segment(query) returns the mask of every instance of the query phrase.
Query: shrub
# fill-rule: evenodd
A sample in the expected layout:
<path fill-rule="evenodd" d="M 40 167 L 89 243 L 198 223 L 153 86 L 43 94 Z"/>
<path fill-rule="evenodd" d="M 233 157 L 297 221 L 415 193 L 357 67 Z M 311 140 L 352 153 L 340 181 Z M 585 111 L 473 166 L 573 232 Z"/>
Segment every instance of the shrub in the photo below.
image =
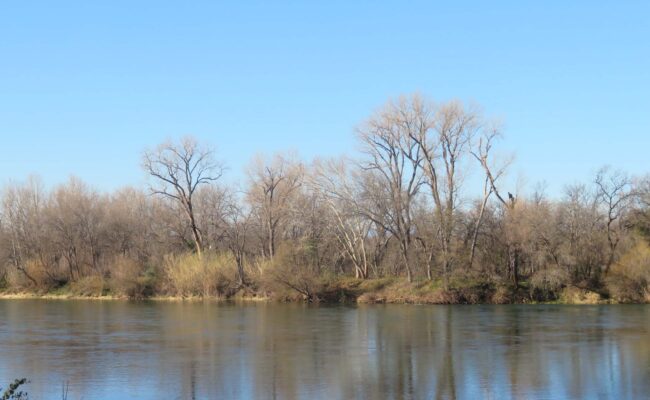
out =
<path fill-rule="evenodd" d="M 571 279 L 567 270 L 556 267 L 550 267 L 536 271 L 530 278 L 530 294 L 533 299 L 541 301 L 555 300 L 558 298 L 562 288 L 566 286 Z"/>
<path fill-rule="evenodd" d="M 151 268 L 145 270 L 145 266 L 134 261 L 134 260 L 119 255 L 113 262 L 110 269 L 111 273 L 110 287 L 112 291 L 118 294 L 124 295 L 132 299 L 142 299 L 151 296 L 155 291 L 155 287 L 157 275 L 155 269 Z"/>
<path fill-rule="evenodd" d="M 108 294 L 109 286 L 102 276 L 96 275 L 89 276 L 83 277 L 75 281 L 70 284 L 70 290 L 73 294 L 81 296 L 87 296 L 96 297 Z"/>
<path fill-rule="evenodd" d="M 7 268 L 6 272 L 6 285 L 13 288 L 20 289 L 30 288 L 39 291 L 46 291 L 63 286 L 67 283 L 67 277 L 63 276 L 57 270 L 53 270 L 48 271 L 47 266 L 43 264 L 39 259 L 26 260 L 23 271 L 12 266 Z M 27 277 L 28 274 L 33 280 L 33 281 Z"/>
<path fill-rule="evenodd" d="M 589 290 L 583 289 L 573 286 L 568 286 L 561 291 L 559 299 L 563 302 L 569 304 L 598 304 L 602 302 L 601 296 L 597 293 Z"/>
<path fill-rule="evenodd" d="M 232 256 L 223 254 L 205 254 L 201 257 L 195 254 L 185 254 L 181 255 L 168 255 L 164 261 L 164 269 L 170 292 L 183 297 L 194 296 L 229 296 L 235 286 L 236 264 Z"/>
<path fill-rule="evenodd" d="M 263 288 L 272 293 L 273 297 L 285 300 L 301 299 L 310 302 L 316 302 L 320 301 L 326 285 L 325 278 L 321 277 L 314 273 L 308 268 L 291 265 L 279 265 L 267 272 L 262 279 Z"/>
<path fill-rule="evenodd" d="M 605 280 L 605 284 L 611 298 L 621 303 L 636 303 L 644 301 L 646 286 L 641 282 L 633 279 L 625 275 L 621 274 L 611 273 Z"/>
<path fill-rule="evenodd" d="M 277 252 L 273 261 L 269 260 L 258 265 L 259 275 L 257 280 L 261 290 L 268 295 L 279 300 L 301 300 L 311 302 L 317 302 L 321 300 L 329 280 L 327 276 L 319 275 L 309 267 L 296 265 L 293 261 L 288 252 Z"/>
<path fill-rule="evenodd" d="M 494 304 L 508 304 L 513 303 L 515 297 L 515 293 L 514 288 L 508 285 L 499 285 L 494 293 L 491 298 L 491 302 Z"/>
<path fill-rule="evenodd" d="M 634 244 L 630 248 L 612 268 L 610 274 L 606 277 L 605 282 L 606 287 L 613 299 L 619 302 L 647 302 L 650 298 L 650 247 L 646 242 L 641 239 L 636 239 Z"/>

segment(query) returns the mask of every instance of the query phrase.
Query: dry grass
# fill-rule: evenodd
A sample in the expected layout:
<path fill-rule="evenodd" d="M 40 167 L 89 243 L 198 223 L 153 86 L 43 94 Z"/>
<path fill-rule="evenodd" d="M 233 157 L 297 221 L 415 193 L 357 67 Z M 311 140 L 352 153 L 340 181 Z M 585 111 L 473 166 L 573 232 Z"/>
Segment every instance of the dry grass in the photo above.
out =
<path fill-rule="evenodd" d="M 230 255 L 220 254 L 205 254 L 201 257 L 195 254 L 186 254 L 178 256 L 166 256 L 164 263 L 164 271 L 167 281 L 168 290 L 171 294 L 183 297 L 197 296 L 206 297 L 220 297 L 229 295 L 235 286 L 236 266 L 234 259 Z"/>
<path fill-rule="evenodd" d="M 560 302 L 567 304 L 601 304 L 606 302 L 598 293 L 584 289 L 581 289 L 574 286 L 569 286 L 562 291 L 560 295 Z"/>
<path fill-rule="evenodd" d="M 650 302 L 650 245 L 643 240 L 638 239 L 613 267 L 609 275 L 605 280 L 605 285 L 611 296 L 615 301 L 623 303 L 629 303 Z"/>

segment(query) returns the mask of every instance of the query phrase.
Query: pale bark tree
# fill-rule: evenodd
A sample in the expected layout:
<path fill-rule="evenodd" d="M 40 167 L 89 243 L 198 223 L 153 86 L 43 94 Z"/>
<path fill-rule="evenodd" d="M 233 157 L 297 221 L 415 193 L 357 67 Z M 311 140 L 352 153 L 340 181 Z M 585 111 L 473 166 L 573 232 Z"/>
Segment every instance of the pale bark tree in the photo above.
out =
<path fill-rule="evenodd" d="M 490 165 L 489 154 L 489 147 L 486 154 L 485 150 L 474 153 L 474 157 L 478 160 L 484 171 L 486 178 L 490 185 L 491 191 L 496 197 L 503 207 L 506 226 L 505 229 L 505 237 L 508 257 L 507 266 L 507 274 L 509 279 L 513 282 L 516 287 L 519 283 L 519 265 L 520 249 L 516 239 L 515 224 L 516 220 L 515 209 L 517 202 L 517 197 L 508 191 L 507 197 L 498 189 L 497 182 L 505 170 L 505 166 L 500 168 Z M 485 142 L 487 144 L 491 142 L 486 137 Z"/>
<path fill-rule="evenodd" d="M 43 256 L 42 248 L 44 235 L 42 234 L 44 226 L 43 213 L 45 200 L 44 191 L 41 182 L 33 176 L 25 185 L 8 185 L 3 192 L 1 220 L 3 227 L 8 231 L 10 240 L 10 253 L 11 264 L 30 281 L 33 285 L 37 286 L 38 282 L 31 274 L 26 265 L 30 258 Z"/>
<path fill-rule="evenodd" d="M 355 269 L 355 277 L 364 279 L 369 276 L 370 261 L 367 250 L 367 241 L 372 225 L 372 221 L 364 216 L 358 204 L 360 193 L 359 185 L 355 183 L 353 175 L 346 169 L 347 160 L 334 161 L 330 160 L 329 162 L 316 164 L 310 180 L 311 185 L 325 200 L 334 217 L 335 222 L 337 242 L 345 255 L 352 261 Z"/>
<path fill-rule="evenodd" d="M 401 257 L 408 280 L 412 282 L 411 247 L 414 236 L 413 208 L 418 194 L 423 183 L 422 172 L 422 154 L 420 146 L 411 133 L 418 121 L 403 118 L 402 113 L 404 104 L 401 99 L 398 103 L 390 102 L 366 122 L 357 132 L 365 157 L 361 164 L 362 169 L 368 172 L 364 190 L 365 202 L 368 206 L 362 208 L 366 217 L 393 234 L 399 243 Z"/>
<path fill-rule="evenodd" d="M 437 106 L 417 96 L 400 101 L 399 116 L 408 133 L 419 146 L 427 185 L 434 205 L 434 213 L 436 218 L 444 284 L 447 288 L 449 274 L 453 264 L 455 252 L 453 240 L 456 223 L 455 219 L 462 179 L 461 167 L 472 139 L 482 127 L 482 117 L 478 111 L 466 107 L 457 101 L 442 104 Z M 427 275 L 431 280 L 431 271 Z"/>
<path fill-rule="evenodd" d="M 203 243 L 202 232 L 197 223 L 194 200 L 195 193 L 200 186 L 209 184 L 218 180 L 223 176 L 224 166 L 216 160 L 214 151 L 208 147 L 200 144 L 192 137 L 184 137 L 179 143 L 167 142 L 160 145 L 154 150 L 144 152 L 142 164 L 144 169 L 154 180 L 151 189 L 152 193 L 166 197 L 179 204 L 184 212 L 191 231 L 195 249 L 200 256 L 203 249 Z"/>
<path fill-rule="evenodd" d="M 491 125 L 486 128 L 479 137 L 477 144 L 472 148 L 471 153 L 474 158 L 478 161 L 485 173 L 483 188 L 483 193 L 473 229 L 470 247 L 469 263 L 468 264 L 470 270 L 473 266 L 479 234 L 489 199 L 493 193 L 498 181 L 506 172 L 512 162 L 512 158 L 507 158 L 499 164 L 494 164 L 493 156 L 491 153 L 495 140 L 501 136 L 499 128 L 495 125 Z"/>

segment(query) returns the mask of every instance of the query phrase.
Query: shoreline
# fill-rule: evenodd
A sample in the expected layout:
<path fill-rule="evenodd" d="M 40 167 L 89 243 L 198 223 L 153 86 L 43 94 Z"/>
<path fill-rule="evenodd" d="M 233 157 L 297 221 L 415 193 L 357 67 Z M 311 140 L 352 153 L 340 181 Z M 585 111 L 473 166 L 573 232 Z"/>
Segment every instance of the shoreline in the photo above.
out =
<path fill-rule="evenodd" d="M 187 297 L 177 296 L 154 296 L 138 299 L 130 298 L 124 295 L 107 295 L 95 296 L 91 295 L 59 294 L 47 293 L 41 294 L 28 292 L 8 293 L 0 292 L 0 300 L 29 300 L 33 299 L 46 300 L 79 300 L 102 301 L 118 301 L 141 302 L 147 301 L 166 302 L 201 302 L 205 301 L 216 302 L 273 302 L 275 301 L 267 297 L 233 297 L 229 298 L 213 296 L 209 297 L 191 296 Z"/>
<path fill-rule="evenodd" d="M 287 285 L 252 285 L 205 295 L 189 292 L 185 296 L 163 290 L 154 290 L 133 295 L 119 291 L 110 290 L 110 282 L 103 282 L 94 286 L 92 290 L 69 285 L 49 290 L 24 287 L 20 288 L 11 288 L 7 287 L 0 289 L 0 299 L 86 300 L 105 301 L 203 302 L 253 302 L 302 303 L 330 305 L 335 304 L 400 304 L 429 305 L 474 304 L 478 305 L 499 304 L 650 304 L 650 293 L 634 301 L 625 301 L 612 297 L 606 292 L 592 290 L 572 285 L 567 285 L 541 295 L 524 282 L 518 286 L 463 280 L 454 281 L 446 290 L 440 281 L 422 281 L 409 282 L 405 279 L 385 278 L 362 279 L 350 278 L 341 278 L 324 281 L 312 280 L 305 289 Z"/>
<path fill-rule="evenodd" d="M 596 301 L 569 301 L 565 300 L 547 301 L 526 301 L 503 303 L 483 302 L 471 303 L 463 302 L 453 303 L 433 302 L 422 299 L 423 301 L 406 300 L 374 301 L 365 301 L 359 298 L 346 301 L 323 301 L 312 303 L 302 300 L 280 300 L 269 297 L 257 296 L 210 297 L 192 296 L 185 297 L 181 296 L 155 296 L 139 299 L 135 299 L 120 295 L 106 295 L 98 296 L 86 295 L 46 293 L 42 294 L 27 292 L 8 293 L 0 291 L 0 300 L 53 300 L 62 301 L 66 300 L 79 301 L 100 301 L 145 302 L 149 301 L 156 302 L 181 302 L 198 303 L 202 302 L 223 303 L 284 303 L 288 304 L 295 303 L 328 305 L 343 304 L 353 305 L 358 304 L 364 304 L 383 305 L 388 304 L 421 306 L 426 305 L 621 305 L 625 304 L 648 305 L 648 302 L 630 303 L 622 303 L 607 299 L 603 299 Z"/>

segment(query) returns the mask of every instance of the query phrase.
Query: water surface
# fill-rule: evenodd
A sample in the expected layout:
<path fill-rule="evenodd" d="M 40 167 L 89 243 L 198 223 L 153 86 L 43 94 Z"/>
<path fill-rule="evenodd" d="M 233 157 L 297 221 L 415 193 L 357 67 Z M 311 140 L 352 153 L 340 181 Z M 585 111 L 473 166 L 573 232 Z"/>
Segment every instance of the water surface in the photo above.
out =
<path fill-rule="evenodd" d="M 33 399 L 59 399 L 63 382 L 69 382 L 69 399 L 185 399 L 241 398 L 312 399 L 430 398 L 451 399 L 650 399 L 650 305 L 620 306 L 402 306 L 314 307 L 292 304 L 237 304 L 98 301 L 0 300 L 0 382 L 2 386 L 19 376 L 32 380 L 27 389 Z"/>

